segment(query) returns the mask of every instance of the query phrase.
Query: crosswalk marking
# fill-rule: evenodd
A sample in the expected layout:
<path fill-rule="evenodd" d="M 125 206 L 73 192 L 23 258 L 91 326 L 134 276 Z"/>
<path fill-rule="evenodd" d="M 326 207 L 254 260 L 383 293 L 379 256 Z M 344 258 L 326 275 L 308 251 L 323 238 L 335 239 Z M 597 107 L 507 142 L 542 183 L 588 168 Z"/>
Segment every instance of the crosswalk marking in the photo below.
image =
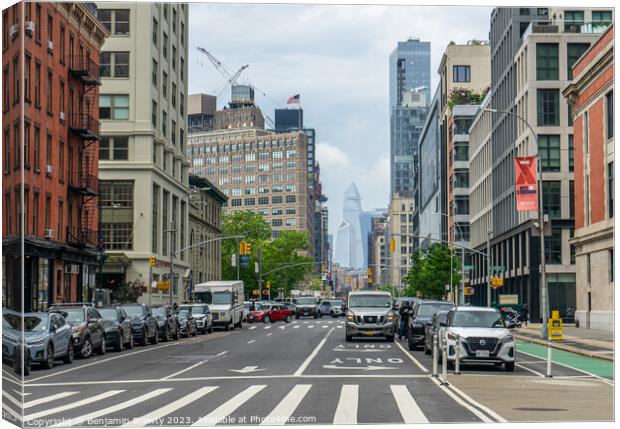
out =
<path fill-rule="evenodd" d="M 34 400 L 24 403 L 24 408 L 29 408 L 38 405 L 54 401 L 55 400 L 60 399 L 77 394 L 79 392 L 73 391 L 66 391 L 68 392 L 63 392 L 38 399 Z"/>
<path fill-rule="evenodd" d="M 16 399 L 11 395 L 6 392 L 7 391 L 2 390 L 2 395 L 18 407 L 22 408 L 22 403 Z"/>
<path fill-rule="evenodd" d="M 271 329 L 271 326 L 265 326 L 264 329 L 265 330 Z"/>
<path fill-rule="evenodd" d="M 428 423 L 428 420 L 405 385 L 391 385 L 390 388 L 396 402 L 401 415 L 405 423 L 409 424 L 416 423 Z"/>
<path fill-rule="evenodd" d="M 296 329 L 300 327 L 299 325 L 296 325 L 292 328 Z"/>
<path fill-rule="evenodd" d="M 247 329 L 252 330 L 253 330 L 257 328 L 257 326 L 252 326 Z"/>
<path fill-rule="evenodd" d="M 286 326 L 281 326 L 278 328 L 282 330 L 286 329 Z"/>
<path fill-rule="evenodd" d="M 289 419 L 306 395 L 312 386 L 310 385 L 303 384 L 301 385 L 296 385 L 282 400 L 276 407 L 261 423 L 261 425 L 285 425 Z"/>
<path fill-rule="evenodd" d="M 267 385 L 252 385 L 226 402 L 215 409 L 215 410 L 203 417 L 193 424 L 193 426 L 213 426 L 236 410 L 255 395 L 264 389 Z"/>
<path fill-rule="evenodd" d="M 310 325 L 309 324 L 308 329 L 311 329 L 315 327 L 312 325 Z"/>
<path fill-rule="evenodd" d="M 343 326 L 342 325 L 338 325 L 338 326 L 335 327 L 337 328 L 342 328 Z"/>
<path fill-rule="evenodd" d="M 171 388 L 160 388 L 162 389 L 157 389 L 137 397 L 106 408 L 82 415 L 78 417 L 68 419 L 68 423 L 65 421 L 59 423 L 51 426 L 52 427 L 64 427 L 78 425 L 88 420 L 91 420 L 102 416 L 106 416 L 114 412 L 125 409 L 163 394 L 173 389 Z"/>
<path fill-rule="evenodd" d="M 342 385 L 341 392 L 333 422 L 335 424 L 356 424 L 357 420 L 359 385 Z"/>
<path fill-rule="evenodd" d="M 323 325 L 322 328 L 328 328 L 328 326 L 327 325 Z"/>
<path fill-rule="evenodd" d="M 129 423 L 121 427 L 140 427 L 148 425 L 177 410 L 192 403 L 218 388 L 218 386 L 205 386 L 175 401 L 156 410 L 141 417 L 134 419 Z"/>
<path fill-rule="evenodd" d="M 24 416 L 24 421 L 30 420 L 64 411 L 71 409 L 80 407 L 121 393 L 126 390 L 110 390 L 98 395 L 81 400 L 76 402 L 72 402 L 67 404 L 50 409 L 45 410 L 28 415 Z"/>

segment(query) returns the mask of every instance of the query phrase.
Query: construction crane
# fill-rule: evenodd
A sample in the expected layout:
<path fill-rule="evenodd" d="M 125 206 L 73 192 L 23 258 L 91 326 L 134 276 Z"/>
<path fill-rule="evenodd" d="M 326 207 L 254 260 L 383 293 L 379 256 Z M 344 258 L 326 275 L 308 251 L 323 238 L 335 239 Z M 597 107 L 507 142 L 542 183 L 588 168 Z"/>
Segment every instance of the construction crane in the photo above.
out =
<path fill-rule="evenodd" d="M 203 54 L 207 56 L 207 57 L 218 71 L 224 76 L 228 83 L 231 87 L 235 85 L 237 80 L 241 74 L 249 65 L 244 65 L 238 70 L 234 74 L 220 61 L 208 51 L 202 47 L 198 47 L 197 50 Z M 225 89 L 227 85 L 226 85 L 221 89 L 219 91 L 217 96 L 221 95 L 221 92 Z"/>

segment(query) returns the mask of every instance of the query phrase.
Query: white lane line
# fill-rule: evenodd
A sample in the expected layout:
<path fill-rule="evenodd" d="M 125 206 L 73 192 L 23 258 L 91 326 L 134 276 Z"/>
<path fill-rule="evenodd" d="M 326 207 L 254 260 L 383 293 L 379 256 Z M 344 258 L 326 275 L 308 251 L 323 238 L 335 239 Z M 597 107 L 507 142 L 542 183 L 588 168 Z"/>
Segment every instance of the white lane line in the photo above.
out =
<path fill-rule="evenodd" d="M 54 401 L 55 400 L 65 398 L 79 393 L 75 391 L 67 391 L 56 394 L 44 397 L 24 403 L 24 409 L 32 407 L 38 405 Z"/>
<path fill-rule="evenodd" d="M 286 326 L 280 326 L 279 329 L 282 330 L 286 329 Z"/>
<path fill-rule="evenodd" d="M 404 422 L 405 424 L 420 423 L 430 423 L 405 385 L 390 385 L 390 388 Z"/>
<path fill-rule="evenodd" d="M 223 351 L 221 352 L 216 355 L 216 357 L 220 357 L 226 354 L 227 352 L 228 351 Z"/>
<path fill-rule="evenodd" d="M 310 325 L 309 324 L 308 329 L 311 329 L 315 327 L 312 325 Z"/>
<path fill-rule="evenodd" d="M 498 421 L 504 423 L 508 422 L 508 421 L 492 410 L 475 400 L 465 393 L 451 384 L 447 387 L 452 390 L 473 405 L 477 407 Z"/>
<path fill-rule="evenodd" d="M 292 328 L 297 329 L 301 327 L 298 325 L 296 325 Z"/>
<path fill-rule="evenodd" d="M 248 340 L 247 344 L 251 344 L 255 342 L 257 340 L 254 339 L 249 341 Z"/>
<path fill-rule="evenodd" d="M 6 380 L 12 382 L 21 386 L 22 382 L 11 374 L 4 370 L 4 369 L 2 370 L 3 374 L 3 380 Z"/>
<path fill-rule="evenodd" d="M 494 423 L 494 421 L 482 412 L 466 402 L 445 386 L 441 385 L 440 381 L 435 377 L 430 376 L 429 378 L 443 391 L 455 401 L 475 415 L 481 420 L 486 423 Z"/>
<path fill-rule="evenodd" d="M 333 422 L 335 424 L 357 424 L 357 420 L 359 388 L 359 385 L 342 385 L 341 392 Z"/>
<path fill-rule="evenodd" d="M 52 427 L 63 427 L 79 425 L 84 422 L 90 420 L 103 416 L 109 415 L 113 413 L 130 407 L 149 400 L 172 390 L 171 388 L 160 388 L 162 389 L 157 389 L 140 396 L 124 401 L 118 404 L 73 418 L 71 418 L 51 426 Z"/>
<path fill-rule="evenodd" d="M 2 411 L 5 412 L 6 412 L 12 416 L 17 421 L 21 423 L 22 421 L 22 416 L 17 412 L 4 404 L 2 406 Z M 3 420 L 8 420 L 5 418 L 3 418 Z"/>
<path fill-rule="evenodd" d="M 341 325 L 339 325 L 335 328 L 343 328 L 343 326 Z"/>
<path fill-rule="evenodd" d="M 322 328 L 328 328 L 328 326 L 327 325 L 323 325 Z"/>
<path fill-rule="evenodd" d="M 252 385 L 223 404 L 218 407 L 207 415 L 199 419 L 191 426 L 214 426 L 231 414 L 246 402 L 266 387 L 266 385 Z"/>
<path fill-rule="evenodd" d="M 271 326 L 265 326 L 264 329 L 265 330 L 271 329 Z"/>
<path fill-rule="evenodd" d="M 253 330 L 257 328 L 257 326 L 252 326 L 247 329 L 249 330 Z"/>
<path fill-rule="evenodd" d="M 121 393 L 126 390 L 110 390 L 105 392 L 98 395 L 87 398 L 79 401 L 67 403 L 67 404 L 53 408 L 44 410 L 39 412 L 24 416 L 25 421 L 36 419 L 45 416 L 57 413 L 71 409 L 81 407 L 81 406 L 96 402 Z M 85 382 L 81 382 L 81 386 L 85 384 Z"/>
<path fill-rule="evenodd" d="M 273 410 L 261 423 L 261 425 L 282 425 L 286 424 L 288 420 L 304 398 L 312 386 L 311 384 L 301 384 L 295 386 L 282 400 Z"/>
<path fill-rule="evenodd" d="M 14 404 L 19 408 L 23 407 L 22 406 L 22 402 L 16 399 L 11 395 L 6 392 L 7 391 L 2 390 L 2 395 L 7 399 Z"/>
<path fill-rule="evenodd" d="M 328 337 L 332 332 L 334 328 L 333 328 L 329 330 L 325 336 L 313 351 L 297 370 L 293 375 L 298 376 L 302 374 L 316 355 L 317 355 L 320 350 L 325 343 Z"/>
<path fill-rule="evenodd" d="M 167 376 L 161 379 L 163 382 L 163 380 L 167 380 L 181 374 L 191 370 L 207 362 L 209 360 L 204 360 L 200 362 L 199 362 L 184 369 Z"/>
<path fill-rule="evenodd" d="M 204 396 L 218 388 L 218 386 L 205 386 L 175 401 L 139 418 L 134 418 L 131 422 L 124 425 L 121 427 L 142 427 L 151 424 L 151 423 L 164 424 L 164 422 L 158 420 L 171 413 L 200 399 Z"/>
<path fill-rule="evenodd" d="M 268 337 L 273 335 L 273 333 L 267 333 L 266 336 Z"/>
<path fill-rule="evenodd" d="M 309 321 L 305 321 L 302 323 L 307 324 L 309 323 Z"/>
<path fill-rule="evenodd" d="M 429 370 L 422 364 L 398 342 L 394 342 L 412 362 L 419 368 L 424 372 L 429 372 Z"/>
<path fill-rule="evenodd" d="M 516 363 L 516 366 L 526 370 L 540 377 L 545 378 L 545 375 L 539 372 L 529 368 L 519 363 Z"/>

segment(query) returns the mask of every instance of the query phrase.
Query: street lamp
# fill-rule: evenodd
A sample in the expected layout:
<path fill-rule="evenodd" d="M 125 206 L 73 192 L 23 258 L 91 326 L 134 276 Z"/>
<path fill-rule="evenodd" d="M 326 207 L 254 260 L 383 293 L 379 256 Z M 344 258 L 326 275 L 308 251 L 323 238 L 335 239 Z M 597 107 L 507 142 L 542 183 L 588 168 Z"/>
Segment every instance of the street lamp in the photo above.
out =
<path fill-rule="evenodd" d="M 460 294 L 464 293 L 464 270 L 465 258 L 464 249 L 465 248 L 461 247 L 461 286 L 458 294 L 453 294 L 453 301 L 457 304 L 463 304 L 464 298 L 465 297 Z M 441 215 L 447 217 L 448 219 L 452 218 L 455 226 L 458 228 L 461 239 L 463 241 L 463 232 L 461 227 L 455 220 L 454 222 L 454 217 L 446 213 L 438 212 L 434 212 L 433 215 Z M 453 273 L 452 266 L 453 262 L 451 257 L 450 285 L 452 290 L 452 281 Z M 456 295 L 458 295 L 458 303 L 456 300 Z"/>
<path fill-rule="evenodd" d="M 545 245 L 544 226 L 544 215 L 543 206 L 542 183 L 542 157 L 539 149 L 537 135 L 530 123 L 524 118 L 519 115 L 509 111 L 490 108 L 485 108 L 484 111 L 495 113 L 503 113 L 512 116 L 521 121 L 527 126 L 532 136 L 535 145 L 536 145 L 537 171 L 538 210 L 540 237 L 540 254 L 541 290 L 542 322 L 541 335 L 545 339 L 547 336 L 547 322 L 549 315 L 549 310 L 548 293 L 546 279 Z"/>

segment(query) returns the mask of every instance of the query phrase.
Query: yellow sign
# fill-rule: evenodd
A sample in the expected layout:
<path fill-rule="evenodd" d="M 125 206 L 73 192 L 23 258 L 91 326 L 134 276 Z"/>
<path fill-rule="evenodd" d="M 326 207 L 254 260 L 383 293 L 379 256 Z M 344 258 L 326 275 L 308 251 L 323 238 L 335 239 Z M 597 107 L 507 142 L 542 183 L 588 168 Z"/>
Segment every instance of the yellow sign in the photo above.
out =
<path fill-rule="evenodd" d="M 472 287 L 464 287 L 463 290 L 464 290 L 464 294 L 465 296 L 469 296 L 474 295 L 474 288 Z"/>
<path fill-rule="evenodd" d="M 372 274 L 373 272 L 371 267 L 370 266 L 367 270 L 367 274 L 370 276 L 372 276 Z"/>
<path fill-rule="evenodd" d="M 368 283 L 371 284 L 373 283 L 373 281 L 372 277 L 368 277 Z"/>
<path fill-rule="evenodd" d="M 267 295 L 269 294 L 269 290 L 267 289 L 266 289 L 262 291 L 263 295 Z"/>
<path fill-rule="evenodd" d="M 351 282 L 351 278 L 347 276 L 346 279 L 346 283 L 350 283 Z"/>
<path fill-rule="evenodd" d="M 491 286 L 496 287 L 502 287 L 504 283 L 503 280 L 503 278 L 497 277 L 491 277 Z"/>
<path fill-rule="evenodd" d="M 252 289 L 252 294 L 255 295 L 259 295 L 259 291 L 258 289 L 254 289 L 253 291 Z"/>
<path fill-rule="evenodd" d="M 155 256 L 150 256 L 149 259 L 149 265 L 150 267 L 154 267 L 156 263 L 156 259 Z"/>
<path fill-rule="evenodd" d="M 169 281 L 167 280 L 163 281 L 158 281 L 157 284 L 157 289 L 160 290 L 167 291 L 169 288 Z"/>
<path fill-rule="evenodd" d="M 390 253 L 394 253 L 395 247 L 395 241 L 392 237 L 392 239 L 390 239 L 390 243 L 389 247 L 390 249 Z"/>
<path fill-rule="evenodd" d="M 562 333 L 563 323 L 561 317 L 560 319 L 559 311 L 555 310 L 552 313 L 552 317 L 548 319 L 548 335 L 551 340 L 563 340 L 563 331 Z"/>
<path fill-rule="evenodd" d="M 326 271 L 326 264 L 323 263 L 322 266 L 322 272 L 325 273 Z"/>

